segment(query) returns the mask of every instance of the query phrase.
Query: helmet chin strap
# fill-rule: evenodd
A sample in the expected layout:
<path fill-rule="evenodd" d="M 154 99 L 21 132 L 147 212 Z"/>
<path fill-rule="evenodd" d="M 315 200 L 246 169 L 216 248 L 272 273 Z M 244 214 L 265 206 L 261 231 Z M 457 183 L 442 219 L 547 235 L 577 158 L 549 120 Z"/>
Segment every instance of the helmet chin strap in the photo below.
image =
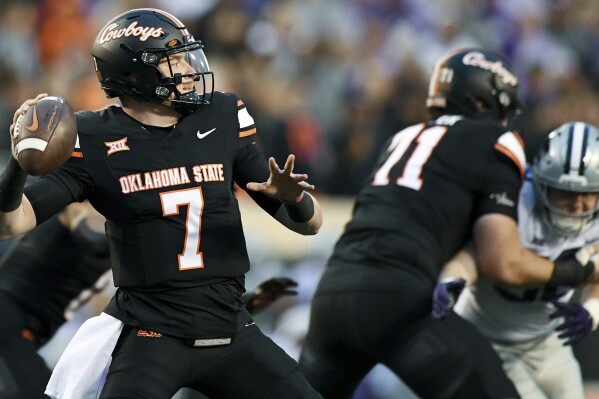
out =
<path fill-rule="evenodd" d="M 169 106 L 183 114 L 190 114 L 197 110 L 201 104 L 201 97 L 198 93 L 194 91 L 182 94 L 178 91 L 176 87 L 171 88 L 166 86 L 158 86 L 156 90 L 156 95 L 162 100 L 162 104 Z M 169 99 L 172 93 L 175 93 L 175 99 Z"/>
<path fill-rule="evenodd" d="M 547 209 L 548 216 L 548 220 L 550 224 L 555 231 L 561 235 L 572 235 L 577 234 L 584 229 L 586 225 L 592 217 L 590 216 L 577 218 L 573 217 L 560 216 L 548 210 Z"/>
<path fill-rule="evenodd" d="M 188 114 L 192 113 L 198 109 L 201 104 L 201 96 L 194 91 L 193 92 L 189 92 L 178 96 L 177 101 L 170 101 L 174 109 L 184 114 Z"/>

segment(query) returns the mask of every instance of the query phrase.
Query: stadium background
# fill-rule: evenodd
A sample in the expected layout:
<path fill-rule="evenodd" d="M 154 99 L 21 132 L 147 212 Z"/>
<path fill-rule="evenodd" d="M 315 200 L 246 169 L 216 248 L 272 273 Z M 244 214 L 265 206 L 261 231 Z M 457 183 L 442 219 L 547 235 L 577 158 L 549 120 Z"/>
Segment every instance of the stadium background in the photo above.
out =
<path fill-rule="evenodd" d="M 204 46 L 219 91 L 234 91 L 245 101 L 256 122 L 263 151 L 281 161 L 290 152 L 297 155 L 296 170 L 308 173 L 323 205 L 325 224 L 316 237 L 301 237 L 283 230 L 240 196 L 252 268 L 246 283 L 249 289 L 270 276 L 287 275 L 300 282 L 299 296 L 281 300 L 255 318 L 262 328 L 296 358 L 307 323 L 309 302 L 325 261 L 351 210 L 351 200 L 369 171 L 384 140 L 401 128 L 426 118 L 424 106 L 429 74 L 436 59 L 449 50 L 465 47 L 485 47 L 505 54 L 513 63 L 520 76 L 527 109 L 522 131 L 530 158 L 541 136 L 567 120 L 582 120 L 599 126 L 599 17 L 596 0 L 152 0 L 3 0 L 0 16 L 0 129 L 7 133 L 0 140 L 0 162 L 6 162 L 9 152 L 8 129 L 15 109 L 26 99 L 40 92 L 64 96 L 75 110 L 100 108 L 108 103 L 96 80 L 89 51 L 95 35 L 108 18 L 132 7 L 158 7 L 179 16 Z M 51 366 L 66 343 L 83 319 L 100 311 L 110 293 L 110 289 L 77 314 L 42 352 Z M 360 399 L 386 399 L 402 397 L 403 388 L 381 368 L 376 369 L 355 396 Z M 599 333 L 584 341 L 578 349 L 589 391 L 587 398 L 599 397 Z"/>

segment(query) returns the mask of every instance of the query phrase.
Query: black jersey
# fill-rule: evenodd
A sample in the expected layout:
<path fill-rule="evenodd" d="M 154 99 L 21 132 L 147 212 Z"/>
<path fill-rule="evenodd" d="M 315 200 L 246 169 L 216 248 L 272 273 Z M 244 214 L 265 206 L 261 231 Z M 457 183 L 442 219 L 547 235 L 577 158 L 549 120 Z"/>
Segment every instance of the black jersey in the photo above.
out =
<path fill-rule="evenodd" d="M 96 257 L 80 248 L 67 228 L 62 225 L 55 216 L 21 237 L 13 241 L 0 261 L 0 291 L 13 299 L 28 313 L 35 316 L 45 327 L 35 333 L 44 335 L 36 338 L 41 339 L 49 338 L 65 320 L 65 311 L 71 302 L 77 298 L 83 291 L 92 288 L 102 275 L 110 269 L 109 257 Z"/>
<path fill-rule="evenodd" d="M 503 126 L 488 119 L 478 120 L 454 116 L 445 116 L 438 119 L 407 128 L 392 137 L 369 181 L 358 194 L 353 215 L 337 243 L 329 265 L 364 265 L 416 269 L 434 283 L 441 268 L 465 243 L 470 236 L 473 222 L 481 215 L 492 212 L 503 213 L 516 219 L 518 191 L 522 181 L 525 158 L 522 144 L 517 134 L 506 130 Z"/>
<path fill-rule="evenodd" d="M 69 190 L 74 200 L 80 201 L 86 198 L 107 219 L 106 226 L 112 259 L 115 285 L 120 288 L 105 311 L 131 325 L 185 338 L 211 338 L 231 335 L 235 328 L 237 315 L 243 307 L 244 275 L 250 267 L 238 204 L 234 194 L 234 182 L 245 189 L 246 183 L 266 181 L 269 175 L 268 163 L 255 144 L 256 132 L 253 121 L 242 102 L 233 94 L 215 93 L 212 103 L 183 118 L 168 131 L 144 125 L 129 116 L 117 105 L 95 112 L 77 113 L 78 139 L 74 155 L 61 169 L 43 178 L 55 182 L 58 190 Z M 25 191 L 39 218 L 44 218 L 42 199 L 45 193 L 29 188 Z M 280 202 L 256 193 L 249 193 L 271 215 L 280 207 Z"/>

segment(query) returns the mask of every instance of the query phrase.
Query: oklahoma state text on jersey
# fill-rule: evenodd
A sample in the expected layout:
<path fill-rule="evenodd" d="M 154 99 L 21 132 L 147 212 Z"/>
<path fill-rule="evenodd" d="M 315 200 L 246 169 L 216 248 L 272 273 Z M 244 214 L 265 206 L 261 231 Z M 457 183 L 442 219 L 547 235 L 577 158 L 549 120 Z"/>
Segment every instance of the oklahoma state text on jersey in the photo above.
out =
<path fill-rule="evenodd" d="M 217 338 L 233 335 L 238 311 L 244 307 L 240 299 L 244 289 L 244 274 L 250 268 L 237 200 L 234 195 L 234 181 L 243 189 L 250 181 L 265 182 L 269 175 L 268 163 L 255 145 L 256 133 L 253 120 L 242 103 L 233 94 L 215 93 L 212 103 L 181 119 L 177 125 L 169 129 L 145 126 L 128 116 L 120 107 L 112 106 L 98 112 L 82 112 L 77 115 L 79 137 L 73 157 L 59 170 L 43 178 L 52 180 L 59 190 L 68 190 L 76 201 L 88 198 L 94 207 L 107 218 L 106 229 L 109 238 L 115 284 L 120 288 L 106 311 L 132 326 L 186 338 Z M 280 203 L 261 194 L 249 193 L 271 215 L 280 207 Z M 42 208 L 42 204 L 36 204 L 43 193 L 30 189 L 26 194 L 36 208 Z"/>

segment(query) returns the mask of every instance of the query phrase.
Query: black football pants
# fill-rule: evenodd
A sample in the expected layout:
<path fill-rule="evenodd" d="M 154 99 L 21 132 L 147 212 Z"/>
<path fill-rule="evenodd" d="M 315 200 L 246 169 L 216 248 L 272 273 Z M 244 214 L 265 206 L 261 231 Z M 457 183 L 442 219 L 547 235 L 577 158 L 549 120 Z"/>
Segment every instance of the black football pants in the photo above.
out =
<path fill-rule="evenodd" d="M 323 294 L 315 296 L 312 303 L 310 327 L 299 362 L 301 370 L 311 385 L 327 399 L 349 399 L 357 386 L 377 362 L 383 364 L 392 370 L 422 399 L 457 399 L 518 398 L 517 391 L 502 369 L 501 361 L 485 338 L 470 324 L 454 313 L 441 321 L 430 318 L 431 302 L 424 297 L 418 304 L 418 294 L 408 295 L 405 290 L 369 290 L 347 293 Z"/>
<path fill-rule="evenodd" d="M 270 339 L 264 335 L 256 325 L 253 324 L 242 329 L 228 346 L 197 348 L 192 347 L 180 339 L 166 336 L 155 338 L 137 336 L 138 329 L 125 326 L 115 349 L 105 385 L 100 398 L 105 399 L 170 399 L 181 387 L 188 387 L 196 390 L 213 399 L 323 399 L 307 382 L 299 370 L 297 363 Z"/>
<path fill-rule="evenodd" d="M 44 361 L 37 353 L 37 349 L 33 341 L 23 337 L 23 330 L 25 326 L 25 314 L 21 309 L 5 296 L 0 296 L 0 399 L 48 399 L 44 392 L 51 373 Z"/>

